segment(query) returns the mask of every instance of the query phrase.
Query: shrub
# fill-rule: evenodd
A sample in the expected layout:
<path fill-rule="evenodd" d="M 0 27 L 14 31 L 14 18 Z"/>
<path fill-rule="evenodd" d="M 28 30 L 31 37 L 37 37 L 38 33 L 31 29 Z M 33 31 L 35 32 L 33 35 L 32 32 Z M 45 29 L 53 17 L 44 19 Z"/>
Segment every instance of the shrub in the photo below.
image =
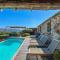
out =
<path fill-rule="evenodd" d="M 22 35 L 23 37 L 31 35 L 28 33 L 23 33 Z"/>
<path fill-rule="evenodd" d="M 54 60 L 60 60 L 60 50 L 56 50 L 54 53 L 53 58 L 54 56 Z"/>
<path fill-rule="evenodd" d="M 20 32 L 12 32 L 8 34 L 10 35 L 8 36 L 20 36 Z"/>
<path fill-rule="evenodd" d="M 4 39 L 8 37 L 9 36 L 0 36 L 0 39 Z"/>

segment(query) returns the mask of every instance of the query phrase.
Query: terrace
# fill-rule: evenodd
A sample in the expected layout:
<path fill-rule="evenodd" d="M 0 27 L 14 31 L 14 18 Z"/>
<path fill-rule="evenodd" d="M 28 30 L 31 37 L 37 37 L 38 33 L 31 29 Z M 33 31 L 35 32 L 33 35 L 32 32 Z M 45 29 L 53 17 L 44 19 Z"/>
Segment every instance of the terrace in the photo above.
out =
<path fill-rule="evenodd" d="M 36 37 L 32 37 L 32 38 L 31 37 L 28 37 L 25 39 L 24 44 L 22 45 L 21 50 L 19 50 L 16 56 L 13 57 L 13 60 L 20 60 L 21 59 L 21 60 L 43 60 L 46 59 L 46 60 L 51 59 L 52 60 L 53 58 L 52 58 L 53 53 L 58 45 L 59 41 L 54 40 L 54 41 L 50 42 L 50 40 L 46 37 L 45 36 L 38 36 L 37 40 Z M 37 1 L 37 0 L 32 1 L 30 0 L 30 1 L 23 1 L 21 0 L 21 1 L 20 0 L 18 1 L 16 0 L 13 1 L 12 0 L 5 0 L 5 1 L 2 1 L 2 0 L 0 1 L 0 7 L 1 9 L 5 9 L 5 8 L 11 8 L 16 10 L 16 9 L 31 9 L 31 10 L 35 10 L 35 9 L 46 9 L 47 10 L 47 9 L 60 9 L 60 4 L 59 3 L 60 3 L 60 1 L 57 0 L 57 1 L 55 0 L 52 1 L 52 0 L 49 1 L 47 0 L 47 1 L 44 0 L 44 1 L 41 1 L 39 0 Z M 47 25 L 49 25 L 47 26 L 48 28 L 47 30 L 48 30 L 49 33 L 51 29 L 51 23 L 50 22 Z M 10 28 L 16 28 L 16 27 L 10 27 Z M 46 45 L 46 42 L 48 42 L 48 45 Z M 24 27 L 21 27 L 21 28 L 24 28 Z M 18 27 L 19 29 L 20 27 Z M 44 50 L 44 48 L 46 49 Z M 60 28 L 60 25 L 59 25 Z M 41 27 L 40 27 L 41 30 Z M 42 40 L 40 41 L 40 40 Z M 52 43 L 50 44 L 50 43 Z M 43 47 L 41 48 L 41 47 Z M 51 50 L 49 51 L 49 50 Z M 58 28 L 57 28 L 58 29 Z M 15 33 L 15 32 L 14 33 Z M 20 36 L 20 35 L 19 35 Z M 49 38 L 50 38 L 50 37 Z M 31 38 L 31 39 L 30 38 Z M 47 40 L 48 39 L 48 40 Z M 49 41 L 48 41 L 49 40 Z M 45 47 L 46 47 L 46 48 Z M 46 50 L 46 51 L 45 51 Z M 46 55 L 46 56 L 45 56 Z"/>

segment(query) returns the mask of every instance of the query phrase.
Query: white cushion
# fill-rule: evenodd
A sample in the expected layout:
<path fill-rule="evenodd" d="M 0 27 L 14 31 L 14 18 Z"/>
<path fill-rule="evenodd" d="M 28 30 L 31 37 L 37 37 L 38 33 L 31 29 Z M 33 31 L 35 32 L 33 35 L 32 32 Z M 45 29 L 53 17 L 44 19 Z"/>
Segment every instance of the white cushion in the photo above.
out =
<path fill-rule="evenodd" d="M 52 40 L 52 41 L 46 50 L 48 52 L 53 53 L 54 51 L 57 47 L 60 42 L 60 41 L 56 40 Z"/>
<path fill-rule="evenodd" d="M 48 37 L 44 35 L 40 38 L 40 40 L 44 45 L 48 39 Z"/>

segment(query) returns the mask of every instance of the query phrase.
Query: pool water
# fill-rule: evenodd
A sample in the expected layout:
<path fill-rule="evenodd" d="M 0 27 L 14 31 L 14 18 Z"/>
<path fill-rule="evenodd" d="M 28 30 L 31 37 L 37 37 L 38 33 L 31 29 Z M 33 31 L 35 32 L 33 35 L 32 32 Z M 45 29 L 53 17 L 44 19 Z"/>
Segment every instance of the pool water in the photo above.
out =
<path fill-rule="evenodd" d="M 17 52 L 18 49 L 21 45 L 24 39 L 22 38 L 9 38 L 4 41 L 5 42 L 0 42 L 0 60 L 11 60 L 16 52 Z"/>

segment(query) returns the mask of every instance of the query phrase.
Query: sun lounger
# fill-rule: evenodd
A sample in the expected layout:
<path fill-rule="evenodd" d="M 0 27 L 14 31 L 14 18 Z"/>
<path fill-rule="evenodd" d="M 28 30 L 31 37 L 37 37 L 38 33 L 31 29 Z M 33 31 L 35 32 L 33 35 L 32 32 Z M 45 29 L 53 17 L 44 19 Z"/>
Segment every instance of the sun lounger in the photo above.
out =
<path fill-rule="evenodd" d="M 42 35 L 38 40 L 36 39 L 31 39 L 30 41 L 31 43 L 42 42 L 43 44 L 48 40 L 48 36 Z"/>
<path fill-rule="evenodd" d="M 44 35 L 43 34 L 39 40 L 44 44 L 46 44 L 44 43 L 48 40 L 48 36 Z"/>
<path fill-rule="evenodd" d="M 30 43 L 36 43 L 39 42 L 35 39 L 32 39 L 31 38 Z"/>
<path fill-rule="evenodd" d="M 41 56 L 30 55 L 29 57 L 27 54 L 27 59 L 25 60 L 43 60 Z"/>
<path fill-rule="evenodd" d="M 60 41 L 56 40 L 52 40 L 52 41 L 48 47 L 49 48 L 29 48 L 29 50 L 28 54 L 30 55 L 34 55 L 47 56 L 53 54 L 53 53 L 57 47 L 60 42 Z"/>
<path fill-rule="evenodd" d="M 48 37 L 43 35 L 40 40 L 38 40 L 34 39 L 30 41 L 30 48 L 31 46 L 36 47 L 34 46 L 38 47 L 36 46 L 44 47 L 42 46 L 46 47 L 46 44 L 45 43 L 49 41 Z"/>

